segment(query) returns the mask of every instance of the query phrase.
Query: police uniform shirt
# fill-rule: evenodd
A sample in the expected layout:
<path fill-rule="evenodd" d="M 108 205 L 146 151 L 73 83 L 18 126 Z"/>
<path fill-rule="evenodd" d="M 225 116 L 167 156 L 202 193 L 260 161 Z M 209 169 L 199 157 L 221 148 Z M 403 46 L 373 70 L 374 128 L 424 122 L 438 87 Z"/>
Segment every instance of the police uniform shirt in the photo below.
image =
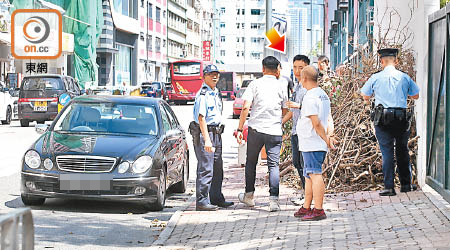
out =
<path fill-rule="evenodd" d="M 220 125 L 222 120 L 221 109 L 222 111 L 222 103 L 220 98 L 220 94 L 217 88 L 212 89 L 206 84 L 204 82 L 201 88 L 196 95 L 194 106 L 194 116 L 193 118 L 196 123 L 199 123 L 198 118 L 199 115 L 202 115 L 205 119 L 207 125 Z"/>
<path fill-rule="evenodd" d="M 375 105 L 382 104 L 386 108 L 407 108 L 407 99 L 408 95 L 413 96 L 419 94 L 419 88 L 415 82 L 406 74 L 398 70 L 393 66 L 390 66 L 385 67 L 383 71 L 372 75 L 362 88 L 361 93 L 367 96 L 371 96 L 375 93 Z"/>

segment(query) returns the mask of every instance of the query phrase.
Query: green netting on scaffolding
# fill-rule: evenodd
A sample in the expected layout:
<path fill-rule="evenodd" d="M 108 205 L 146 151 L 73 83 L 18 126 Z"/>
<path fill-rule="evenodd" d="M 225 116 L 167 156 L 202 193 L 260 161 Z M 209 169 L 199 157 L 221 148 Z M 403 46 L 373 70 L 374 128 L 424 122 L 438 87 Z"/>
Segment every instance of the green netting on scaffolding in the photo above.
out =
<path fill-rule="evenodd" d="M 103 23 L 102 0 L 47 0 L 46 2 L 59 6 L 65 10 L 63 17 L 63 31 L 74 35 L 74 53 L 73 58 L 74 76 L 79 82 L 83 89 L 86 83 L 98 82 L 98 66 L 96 62 L 96 49 L 102 29 Z M 31 0 L 11 0 L 10 3 L 14 6 L 10 11 L 17 9 L 23 9 L 44 8 L 41 3 L 45 1 Z"/>

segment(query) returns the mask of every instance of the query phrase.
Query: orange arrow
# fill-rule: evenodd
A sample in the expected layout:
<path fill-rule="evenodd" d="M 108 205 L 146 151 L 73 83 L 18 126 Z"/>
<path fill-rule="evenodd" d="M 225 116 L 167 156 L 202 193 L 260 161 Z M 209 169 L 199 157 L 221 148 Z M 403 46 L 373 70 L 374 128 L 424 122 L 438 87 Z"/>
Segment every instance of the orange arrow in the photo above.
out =
<path fill-rule="evenodd" d="M 284 35 L 280 37 L 279 33 L 273 28 L 270 29 L 270 30 L 266 32 L 266 36 L 268 40 L 269 40 L 271 44 L 266 47 L 269 48 L 270 48 L 276 51 L 278 51 L 282 53 L 285 53 L 285 35 Z"/>

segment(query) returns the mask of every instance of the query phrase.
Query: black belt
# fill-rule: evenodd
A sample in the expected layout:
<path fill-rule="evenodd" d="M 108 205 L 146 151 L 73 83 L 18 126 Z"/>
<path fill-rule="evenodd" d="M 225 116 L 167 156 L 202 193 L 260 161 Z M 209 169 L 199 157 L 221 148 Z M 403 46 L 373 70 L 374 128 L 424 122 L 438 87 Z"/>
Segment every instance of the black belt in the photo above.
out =
<path fill-rule="evenodd" d="M 212 132 L 218 134 L 222 134 L 224 130 L 224 126 L 223 124 L 221 125 L 207 125 L 208 132 Z"/>

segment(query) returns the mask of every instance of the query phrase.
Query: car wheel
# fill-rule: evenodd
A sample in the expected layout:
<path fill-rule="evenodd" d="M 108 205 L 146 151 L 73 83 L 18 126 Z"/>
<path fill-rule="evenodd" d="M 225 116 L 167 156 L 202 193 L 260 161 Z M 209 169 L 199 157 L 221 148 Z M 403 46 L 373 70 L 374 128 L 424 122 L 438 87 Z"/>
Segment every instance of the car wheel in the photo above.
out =
<path fill-rule="evenodd" d="M 6 114 L 6 119 L 1 121 L 1 123 L 5 125 L 5 124 L 9 124 L 11 123 L 12 111 L 10 106 L 8 106 Z"/>
<path fill-rule="evenodd" d="M 185 193 L 188 181 L 189 175 L 189 163 L 187 159 L 185 159 L 183 164 L 182 175 L 182 180 L 174 185 L 173 187 L 173 191 L 176 193 Z"/>
<path fill-rule="evenodd" d="M 21 193 L 21 198 L 23 203 L 27 206 L 36 206 L 43 205 L 45 201 L 45 198 L 38 197 L 22 194 Z"/>
<path fill-rule="evenodd" d="M 29 120 L 21 119 L 20 122 L 21 127 L 28 127 L 29 125 L 30 120 L 29 122 Z"/>
<path fill-rule="evenodd" d="M 147 207 L 150 211 L 159 211 L 163 210 L 165 204 L 166 192 L 167 187 L 166 184 L 167 184 L 166 177 L 166 173 L 164 169 L 161 170 L 159 184 L 157 192 L 157 199 L 155 202 L 151 203 L 148 204 Z"/>
<path fill-rule="evenodd" d="M 44 124 L 45 122 L 45 120 L 41 121 L 37 121 L 38 124 Z"/>

